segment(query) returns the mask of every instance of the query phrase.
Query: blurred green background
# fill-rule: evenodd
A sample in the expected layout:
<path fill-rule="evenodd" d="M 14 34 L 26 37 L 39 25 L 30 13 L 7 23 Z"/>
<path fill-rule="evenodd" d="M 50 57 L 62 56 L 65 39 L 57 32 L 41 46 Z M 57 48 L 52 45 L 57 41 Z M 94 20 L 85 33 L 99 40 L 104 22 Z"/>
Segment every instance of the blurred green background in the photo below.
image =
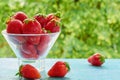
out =
<path fill-rule="evenodd" d="M 106 58 L 120 58 L 120 0 L 0 0 L 0 32 L 4 29 L 6 28 L 5 22 L 8 18 L 9 16 L 18 11 L 22 11 L 24 12 L 30 17 L 34 16 L 37 13 L 42 13 L 47 14 L 55 12 L 60 11 L 62 19 L 62 27 L 61 25 L 62 30 L 61 34 L 53 47 L 49 53 L 48 58 L 86 58 L 91 55 L 97 52 L 98 52 L 106 56 Z M 1 33 L 0 36 L 0 57 L 16 57 L 3 37 Z"/>

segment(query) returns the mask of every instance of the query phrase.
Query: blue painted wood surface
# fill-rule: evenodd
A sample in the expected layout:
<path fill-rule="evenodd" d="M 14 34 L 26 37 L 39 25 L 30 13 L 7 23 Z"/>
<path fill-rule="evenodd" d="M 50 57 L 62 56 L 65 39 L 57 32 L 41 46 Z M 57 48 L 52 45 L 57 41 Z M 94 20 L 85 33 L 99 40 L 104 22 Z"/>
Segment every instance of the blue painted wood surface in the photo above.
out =
<path fill-rule="evenodd" d="M 51 78 L 47 77 L 46 79 L 43 80 L 120 80 L 120 59 L 106 59 L 105 65 L 104 63 L 101 67 L 96 67 L 92 66 L 88 63 L 86 59 L 46 59 L 46 64 L 45 69 L 46 73 L 55 62 L 60 60 L 61 61 L 65 61 L 69 63 L 71 68 L 71 71 L 65 76 L 67 77 L 61 78 Z M 15 76 L 15 74 L 17 71 L 19 66 L 18 65 L 18 60 L 15 58 L 0 58 L 0 80 L 19 80 L 18 77 Z"/>

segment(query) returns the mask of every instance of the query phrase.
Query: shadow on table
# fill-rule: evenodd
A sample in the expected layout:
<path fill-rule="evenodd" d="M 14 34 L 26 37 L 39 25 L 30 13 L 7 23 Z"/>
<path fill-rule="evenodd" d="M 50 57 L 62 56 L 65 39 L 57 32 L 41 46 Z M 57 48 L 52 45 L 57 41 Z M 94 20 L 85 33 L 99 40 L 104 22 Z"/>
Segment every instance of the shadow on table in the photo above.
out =
<path fill-rule="evenodd" d="M 71 80 L 71 79 L 67 77 L 61 78 L 53 78 L 49 77 L 44 80 Z"/>
<path fill-rule="evenodd" d="M 59 78 L 54 78 L 48 77 L 44 79 L 31 79 L 19 78 L 15 78 L 12 80 L 71 80 L 71 79 L 67 77 Z M 11 80 L 11 79 L 10 78 L 10 80 Z"/>
<path fill-rule="evenodd" d="M 103 65 L 104 66 L 96 66 L 88 65 L 89 68 L 94 69 L 107 69 L 107 67 Z"/>

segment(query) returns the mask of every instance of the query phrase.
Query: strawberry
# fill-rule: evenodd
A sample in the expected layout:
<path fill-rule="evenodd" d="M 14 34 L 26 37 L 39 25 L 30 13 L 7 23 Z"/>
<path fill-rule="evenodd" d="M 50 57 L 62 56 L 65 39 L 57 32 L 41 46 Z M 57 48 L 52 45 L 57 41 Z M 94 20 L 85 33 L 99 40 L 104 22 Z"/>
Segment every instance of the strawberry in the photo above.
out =
<path fill-rule="evenodd" d="M 97 53 L 93 55 L 88 58 L 88 62 L 92 64 L 94 66 L 101 66 L 105 61 L 104 56 L 98 53 Z"/>
<path fill-rule="evenodd" d="M 13 18 L 17 19 L 23 22 L 26 18 L 27 20 L 27 15 L 23 12 L 16 12 L 13 16 Z"/>
<path fill-rule="evenodd" d="M 58 26 L 56 26 L 52 28 L 51 31 L 52 33 L 57 32 L 61 31 L 60 30 L 60 27 Z"/>
<path fill-rule="evenodd" d="M 54 20 L 52 20 L 46 24 L 45 29 L 51 32 L 55 32 L 55 30 L 54 28 L 59 26 L 57 22 Z M 56 30 L 57 31 L 58 31 L 58 27 Z"/>
<path fill-rule="evenodd" d="M 19 20 L 15 19 L 10 19 L 10 20 L 7 24 L 7 33 L 21 34 L 22 32 L 23 23 Z M 15 36 L 13 37 L 12 35 L 10 40 L 12 40 L 12 42 L 19 44 L 25 42 L 25 39 L 21 36 Z"/>
<path fill-rule="evenodd" d="M 19 72 L 15 75 L 18 75 L 27 79 L 32 80 L 41 78 L 41 76 L 39 72 L 36 68 L 29 64 L 24 64 L 26 65 L 21 65 L 19 69 Z"/>
<path fill-rule="evenodd" d="M 50 41 L 50 37 L 47 33 L 47 32 L 44 31 L 41 33 L 45 35 L 41 35 L 40 38 L 40 43 L 48 43 Z"/>
<path fill-rule="evenodd" d="M 41 35 L 40 38 L 39 44 L 37 45 L 37 49 L 39 53 L 37 54 L 41 54 L 40 55 L 44 53 L 45 52 L 47 47 L 48 47 L 48 44 L 50 40 L 50 36 L 46 34 L 48 33 L 44 31 L 41 33 L 46 35 Z"/>
<path fill-rule="evenodd" d="M 40 23 L 36 20 L 34 19 L 35 20 L 30 19 L 26 19 L 24 22 L 23 29 L 23 34 L 40 34 L 42 30 L 41 27 Z"/>
<path fill-rule="evenodd" d="M 70 68 L 68 63 L 67 62 L 59 61 L 57 62 L 56 62 L 48 72 L 48 75 L 51 77 L 64 77 L 68 72 L 69 70 L 70 72 Z"/>
<path fill-rule="evenodd" d="M 26 39 L 26 41 L 31 44 L 36 45 L 38 45 L 40 40 L 40 37 L 38 36 L 28 36 L 24 38 Z"/>
<path fill-rule="evenodd" d="M 16 19 L 14 19 L 10 21 L 7 25 L 7 33 L 10 33 L 21 34 L 22 32 L 23 23 L 20 21 Z"/>
<path fill-rule="evenodd" d="M 23 34 L 40 34 L 42 31 L 40 23 L 36 20 L 25 19 L 27 20 L 24 21 L 23 30 Z M 38 36 L 33 36 L 35 35 L 31 36 L 26 36 L 27 43 L 28 42 L 32 44 L 37 45 L 39 43 L 40 37 Z"/>
<path fill-rule="evenodd" d="M 44 28 L 46 24 L 47 21 L 45 16 L 43 15 L 37 14 L 39 15 L 35 15 L 34 18 L 41 24 L 42 28 Z"/>
<path fill-rule="evenodd" d="M 21 49 L 20 47 L 22 57 L 25 58 L 37 59 L 38 57 L 37 51 L 34 45 L 33 45 L 29 43 L 24 43 L 23 45 L 22 43 Z"/>
<path fill-rule="evenodd" d="M 48 44 L 39 43 L 41 44 L 37 45 L 38 55 L 43 55 L 46 50 L 48 46 Z"/>
<path fill-rule="evenodd" d="M 51 29 L 57 25 L 55 20 L 51 20 L 53 21 L 48 22 L 45 27 L 46 30 L 53 30 Z"/>
<path fill-rule="evenodd" d="M 47 23 L 52 20 L 54 19 L 55 20 L 58 22 L 60 22 L 60 18 L 58 17 L 61 17 L 57 15 L 59 14 L 50 13 L 52 14 L 48 14 L 46 18 L 47 22 Z"/>

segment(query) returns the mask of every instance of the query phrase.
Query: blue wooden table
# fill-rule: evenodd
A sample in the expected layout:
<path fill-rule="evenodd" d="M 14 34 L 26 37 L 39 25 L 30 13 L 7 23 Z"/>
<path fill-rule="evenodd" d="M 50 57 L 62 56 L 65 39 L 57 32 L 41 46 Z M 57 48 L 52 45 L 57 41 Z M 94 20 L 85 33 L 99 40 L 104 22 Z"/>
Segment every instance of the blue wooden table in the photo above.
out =
<path fill-rule="evenodd" d="M 105 64 L 101 67 L 96 67 L 92 66 L 88 63 L 86 59 L 46 59 L 46 64 L 45 71 L 47 72 L 54 63 L 59 60 L 63 61 L 67 61 L 70 64 L 71 70 L 66 76 L 67 77 L 61 78 L 50 78 L 48 77 L 44 80 L 120 80 L 120 59 L 106 59 L 106 60 Z M 15 76 L 15 72 L 16 73 L 19 66 L 18 65 L 18 60 L 15 58 L 0 58 L 0 80 L 18 80 L 18 77 Z"/>

